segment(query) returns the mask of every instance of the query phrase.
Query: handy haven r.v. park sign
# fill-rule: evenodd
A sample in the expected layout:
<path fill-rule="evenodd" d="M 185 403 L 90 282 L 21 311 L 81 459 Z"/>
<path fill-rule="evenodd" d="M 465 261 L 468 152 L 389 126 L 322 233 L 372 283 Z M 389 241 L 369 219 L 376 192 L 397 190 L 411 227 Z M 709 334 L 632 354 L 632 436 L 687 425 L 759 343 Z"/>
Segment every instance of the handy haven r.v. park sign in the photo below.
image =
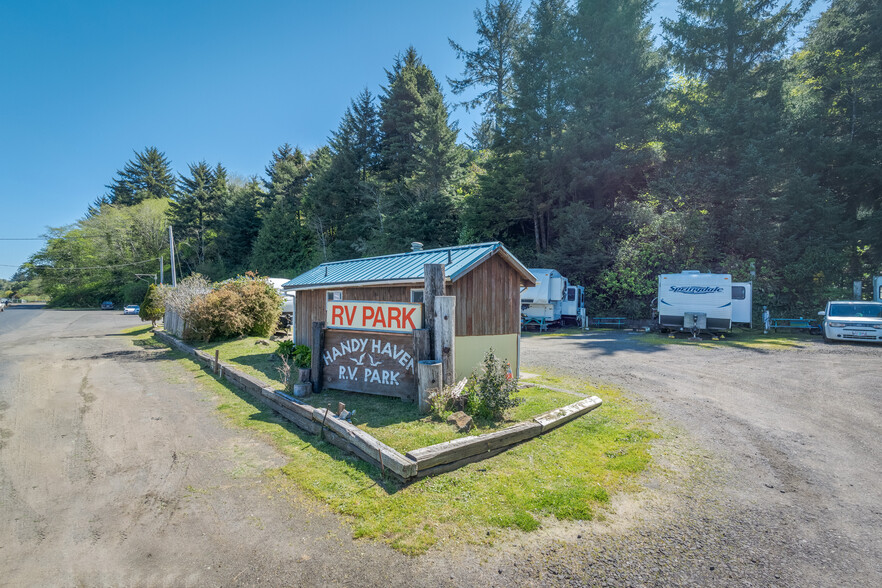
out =
<path fill-rule="evenodd" d="M 422 328 L 423 320 L 422 304 L 416 303 L 398 303 L 363 301 L 328 301 L 326 311 L 327 327 L 321 352 L 323 386 L 341 390 L 409 398 L 415 397 L 417 387 L 413 331 Z"/>

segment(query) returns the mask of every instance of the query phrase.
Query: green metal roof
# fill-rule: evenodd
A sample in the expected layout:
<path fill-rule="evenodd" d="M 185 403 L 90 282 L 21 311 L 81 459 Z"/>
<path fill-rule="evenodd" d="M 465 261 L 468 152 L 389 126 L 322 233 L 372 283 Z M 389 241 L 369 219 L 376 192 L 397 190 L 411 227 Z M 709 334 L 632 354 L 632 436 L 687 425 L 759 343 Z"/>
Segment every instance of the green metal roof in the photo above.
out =
<path fill-rule="evenodd" d="M 535 278 L 524 265 L 499 242 L 484 243 L 426 250 L 383 256 L 324 263 L 283 284 L 285 290 L 301 290 L 350 285 L 382 284 L 423 281 L 424 277 L 424 264 L 445 264 L 445 276 L 451 281 L 455 281 L 494 254 L 499 254 L 520 274 L 523 280 L 529 283 L 535 283 Z"/>

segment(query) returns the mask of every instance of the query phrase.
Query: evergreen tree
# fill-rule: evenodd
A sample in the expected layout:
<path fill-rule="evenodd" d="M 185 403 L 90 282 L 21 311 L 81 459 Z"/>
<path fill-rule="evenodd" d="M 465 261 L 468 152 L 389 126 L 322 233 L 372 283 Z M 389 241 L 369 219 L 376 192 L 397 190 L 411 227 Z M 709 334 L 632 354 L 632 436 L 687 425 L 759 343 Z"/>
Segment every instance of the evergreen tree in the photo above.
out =
<path fill-rule="evenodd" d="M 197 266 L 205 263 L 207 243 L 213 238 L 223 201 L 223 194 L 219 191 L 221 186 L 226 186 L 225 173 L 221 165 L 216 169 L 224 175 L 223 179 L 219 179 L 205 161 L 189 165 L 190 176 L 180 175 L 179 189 L 174 197 L 169 210 L 169 220 L 177 232 L 180 245 L 189 244 L 193 251 L 193 256 L 188 261 L 185 248 L 182 252 L 186 260 Z"/>
<path fill-rule="evenodd" d="M 314 161 L 308 161 L 298 147 L 293 149 L 286 143 L 276 152 L 267 168 L 269 194 L 273 201 L 272 208 L 262 211 L 263 221 L 250 257 L 250 266 L 263 275 L 286 273 L 298 273 L 308 268 L 314 256 L 314 241 L 306 223 L 303 206 L 304 190 L 310 176 Z"/>
<path fill-rule="evenodd" d="M 510 143 L 507 149 L 522 152 L 526 185 L 526 200 L 532 222 L 535 252 L 545 251 L 549 243 L 549 222 L 554 202 L 562 199 L 567 190 L 566 163 L 561 157 L 561 143 L 568 111 L 568 85 L 571 79 L 567 61 L 567 53 L 570 42 L 569 29 L 570 9 L 567 0 L 540 0 L 531 7 L 528 15 L 530 30 L 520 54 L 521 58 L 514 70 L 515 98 L 511 116 L 506 118 Z"/>
<path fill-rule="evenodd" d="M 155 147 L 148 147 L 142 152 L 135 152 L 135 158 L 126 163 L 123 169 L 117 171 L 116 176 L 108 186 L 109 192 L 107 198 L 110 203 L 116 205 L 130 206 L 151 198 L 172 198 L 175 191 L 175 179 L 170 163 L 164 154 Z"/>
<path fill-rule="evenodd" d="M 344 115 L 339 127 L 332 135 L 329 149 L 320 153 L 315 159 L 315 165 L 304 198 L 310 225 L 314 229 L 323 260 L 346 258 L 365 253 L 375 230 L 382 230 L 382 217 L 379 213 L 380 191 L 376 176 L 379 141 L 378 119 L 371 94 L 366 89 L 351 104 Z"/>
<path fill-rule="evenodd" d="M 389 84 L 381 98 L 380 118 L 382 175 L 385 181 L 384 204 L 380 212 L 390 218 L 385 222 L 382 249 L 399 251 L 415 238 L 431 246 L 455 242 L 457 230 L 454 199 L 454 185 L 464 160 L 462 149 L 456 144 L 457 129 L 449 124 L 447 107 L 433 74 L 411 46 L 402 57 L 397 58 L 392 71 L 387 73 Z"/>
<path fill-rule="evenodd" d="M 571 105 L 563 156 L 568 162 L 570 182 L 566 196 L 569 201 L 586 201 L 595 208 L 613 207 L 620 199 L 632 200 L 645 187 L 645 179 L 656 155 L 648 145 L 654 137 L 658 121 L 658 101 L 664 82 L 663 61 L 652 47 L 650 13 L 652 0 L 628 0 L 612 3 L 601 0 L 581 0 L 572 19 L 572 45 L 568 52 L 573 81 L 567 85 L 567 102 Z"/>
<path fill-rule="evenodd" d="M 300 210 L 300 199 L 309 174 L 307 159 L 299 147 L 293 148 L 286 142 L 278 150 L 273 153 L 271 162 L 265 167 L 267 196 L 261 209 L 264 214 L 269 212 L 279 198 L 287 198 L 289 205 Z"/>
<path fill-rule="evenodd" d="M 462 77 L 458 79 L 447 78 L 453 92 L 458 95 L 475 88 L 480 89 L 476 96 L 460 103 L 468 110 L 482 105 L 482 113 L 490 128 L 495 130 L 501 123 L 502 110 L 510 105 L 514 91 L 513 68 L 517 58 L 517 50 L 526 31 L 526 26 L 520 14 L 520 2 L 516 0 L 485 0 L 484 10 L 475 9 L 474 14 L 478 37 L 478 47 L 470 52 L 453 40 L 448 39 L 458 58 L 464 62 Z"/>
<path fill-rule="evenodd" d="M 227 268 L 243 269 L 248 260 L 261 227 L 261 219 L 259 213 L 260 207 L 266 196 L 259 179 L 255 175 L 244 185 L 234 186 L 231 190 L 230 200 L 219 225 L 216 243 L 219 252 Z"/>
<path fill-rule="evenodd" d="M 142 321 L 151 321 L 154 328 L 156 325 L 156 321 L 162 319 L 164 315 L 165 309 L 162 299 L 158 289 L 155 284 L 150 284 L 146 294 L 140 306 L 139 312 L 139 316 Z"/>

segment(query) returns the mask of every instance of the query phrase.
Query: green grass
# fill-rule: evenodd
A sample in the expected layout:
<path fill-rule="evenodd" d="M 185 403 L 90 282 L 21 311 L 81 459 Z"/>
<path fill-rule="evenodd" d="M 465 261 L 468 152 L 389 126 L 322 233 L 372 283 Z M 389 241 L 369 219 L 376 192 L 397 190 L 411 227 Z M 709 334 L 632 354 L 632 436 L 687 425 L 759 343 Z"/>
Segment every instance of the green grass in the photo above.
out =
<path fill-rule="evenodd" d="M 821 339 L 807 333 L 787 333 L 783 332 L 764 334 L 760 331 L 737 330 L 732 333 L 722 337 L 715 341 L 706 337 L 699 341 L 690 341 L 688 335 L 679 334 L 672 338 L 668 335 L 656 333 L 650 333 L 634 336 L 634 341 L 650 345 L 690 345 L 696 347 L 708 349 L 721 348 L 731 348 L 761 350 L 784 350 L 802 348 L 809 342 Z"/>
<path fill-rule="evenodd" d="M 576 335 L 580 335 L 585 333 L 581 327 L 564 327 L 541 332 L 526 330 L 521 332 L 521 336 L 529 338 L 536 337 L 560 337 Z"/>
<path fill-rule="evenodd" d="M 594 389 L 583 384 L 544 376 L 532 381 L 539 385 L 563 384 L 579 392 L 598 395 L 605 401 L 602 407 L 570 423 L 494 457 L 445 474 L 402 485 L 382 476 L 377 469 L 292 425 L 246 394 L 223 382 L 181 354 L 168 350 L 163 356 L 180 364 L 212 395 L 219 412 L 230 425 L 249 430 L 271 443 L 289 459 L 285 466 L 266 472 L 273 491 L 299 501 L 306 495 L 349 517 L 355 536 L 384 541 L 405 554 L 419 554 L 436 545 L 448 543 L 492 544 L 506 530 L 533 531 L 555 520 L 590 520 L 605 509 L 613 493 L 636 489 L 635 476 L 650 464 L 649 446 L 656 435 L 649 426 L 651 420 L 615 389 Z M 400 400 L 381 399 L 391 414 L 370 417 L 360 424 L 374 433 L 404 425 L 390 408 L 408 409 Z M 569 395 L 557 396 L 534 389 L 538 397 L 518 409 L 528 412 L 575 399 Z M 135 344 L 152 347 L 156 344 L 146 326 L 129 330 Z M 219 346 L 222 359 L 226 351 L 238 356 L 248 349 L 247 339 Z M 258 371 L 268 368 L 255 361 L 246 365 Z M 407 435 L 406 429 L 394 434 Z M 510 415 L 517 420 L 520 413 Z"/>

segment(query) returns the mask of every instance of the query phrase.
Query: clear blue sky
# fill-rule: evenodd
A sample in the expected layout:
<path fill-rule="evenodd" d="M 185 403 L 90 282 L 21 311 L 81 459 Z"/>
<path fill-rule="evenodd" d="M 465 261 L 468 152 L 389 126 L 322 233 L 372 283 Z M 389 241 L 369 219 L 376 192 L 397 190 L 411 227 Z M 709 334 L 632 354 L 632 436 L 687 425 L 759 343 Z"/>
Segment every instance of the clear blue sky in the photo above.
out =
<path fill-rule="evenodd" d="M 446 97 L 452 99 L 445 78 L 459 75 L 461 68 L 447 42 L 449 36 L 469 49 L 476 44 L 473 13 L 485 0 L 293 1 L 268 0 L 236 1 L 50 1 L 4 0 L 0 8 L 0 238 L 38 237 L 49 227 L 76 222 L 135 151 L 154 145 L 166 154 L 176 171 L 186 171 L 186 164 L 202 160 L 223 163 L 231 173 L 246 176 L 261 174 L 274 149 L 287 141 L 308 151 L 324 144 L 352 99 L 366 86 L 376 95 L 395 56 L 412 44 L 443 85 Z M 0 278 L 7 278 L 44 244 L 40 241 L 0 241 Z M 674 16 L 676 1 L 661 0 L 653 16 Z M 466 132 L 472 127 L 473 118 L 458 109 L 451 114 Z"/>

